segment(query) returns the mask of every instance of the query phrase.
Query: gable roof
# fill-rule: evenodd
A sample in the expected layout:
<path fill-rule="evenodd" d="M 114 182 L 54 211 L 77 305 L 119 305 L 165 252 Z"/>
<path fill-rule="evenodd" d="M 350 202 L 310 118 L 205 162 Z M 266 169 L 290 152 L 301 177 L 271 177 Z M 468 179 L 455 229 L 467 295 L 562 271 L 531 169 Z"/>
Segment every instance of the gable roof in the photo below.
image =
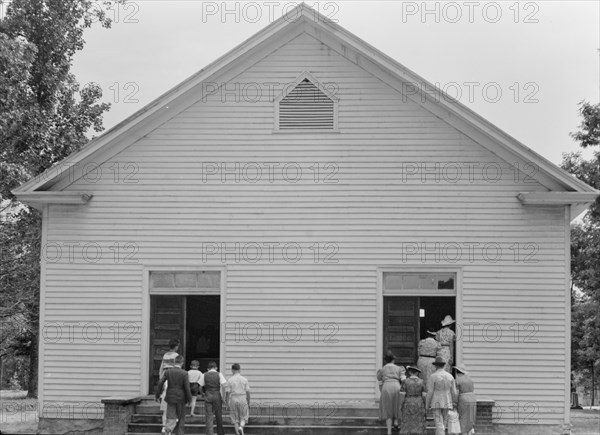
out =
<path fill-rule="evenodd" d="M 302 3 L 209 65 L 159 97 L 76 152 L 13 191 L 19 199 L 35 206 L 42 202 L 80 203 L 89 200 L 88 192 L 64 192 L 56 194 L 75 180 L 67 180 L 66 175 L 73 166 L 86 162 L 93 156 L 96 162 L 105 161 L 196 102 L 207 93 L 205 83 L 223 83 L 241 73 L 248 62 L 259 59 L 303 33 L 308 33 L 354 63 L 372 74 L 408 98 L 506 161 L 535 165 L 537 172 L 533 177 L 552 192 L 535 192 L 535 198 L 527 192 L 521 192 L 518 197 L 523 204 L 579 204 L 576 209 L 583 212 L 585 203 L 592 202 L 600 193 L 524 145 L 459 102 L 446 95 L 433 85 L 385 54 L 306 5 Z M 546 196 L 557 191 L 563 194 Z M 435 93 L 439 97 L 431 98 Z"/>

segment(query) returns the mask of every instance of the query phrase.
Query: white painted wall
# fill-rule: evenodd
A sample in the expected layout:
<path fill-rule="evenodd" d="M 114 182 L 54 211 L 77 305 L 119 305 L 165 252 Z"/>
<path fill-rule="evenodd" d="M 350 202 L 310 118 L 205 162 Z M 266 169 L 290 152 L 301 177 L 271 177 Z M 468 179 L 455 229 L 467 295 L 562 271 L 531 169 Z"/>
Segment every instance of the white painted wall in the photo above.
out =
<path fill-rule="evenodd" d="M 43 401 L 94 402 L 105 396 L 146 393 L 147 342 L 141 326 L 147 319 L 145 271 L 157 267 L 226 267 L 226 365 L 241 363 L 257 400 L 306 402 L 369 399 L 375 398 L 374 373 L 381 359 L 377 342 L 378 268 L 417 266 L 461 268 L 462 277 L 460 317 L 473 325 L 469 333 L 463 328 L 461 357 L 472 373 L 478 396 L 499 402 L 504 423 L 562 424 L 565 399 L 565 218 L 564 208 L 523 207 L 515 197 L 521 191 L 548 190 L 536 182 L 524 182 L 525 174 L 440 120 L 312 37 L 305 34 L 252 65 L 229 85 L 231 92 L 224 103 L 219 92 L 179 114 L 103 164 L 98 182 L 91 181 L 98 173 L 74 181 L 67 189 L 92 191 L 95 197 L 85 206 L 50 206 L 47 218 L 47 242 L 63 246 L 62 257 L 45 262 L 45 296 L 42 302 L 44 323 L 90 322 L 101 326 L 102 336 L 96 344 L 82 338 L 76 327 L 74 341 L 44 339 L 40 378 Z M 269 101 L 250 102 L 234 88 L 252 90 L 247 84 L 273 82 L 278 90 L 307 70 L 323 83 L 334 83 L 339 101 L 339 133 L 274 133 L 274 108 Z M 95 263 L 81 257 L 81 247 L 88 242 L 101 246 L 101 258 Z M 299 244 L 301 257 L 296 263 L 285 259 L 281 247 L 287 244 Z M 225 183 L 211 171 L 214 163 L 232 168 Z M 72 263 L 65 256 L 65 242 L 78 242 Z M 421 161 L 441 176 L 437 183 L 430 171 L 422 181 Z M 224 256 L 206 253 L 222 244 L 233 250 Z M 263 168 L 263 175 L 254 183 L 256 166 Z M 263 324 L 262 335 L 257 341 L 256 324 Z M 290 164 L 287 180 L 280 169 Z M 271 181 L 266 165 L 276 168 Z M 266 242 L 275 244 L 271 259 Z M 423 259 L 415 250 L 430 249 Z M 117 343 L 111 326 L 120 328 Z M 294 167 L 303 169 L 296 183 Z M 124 335 L 131 332 L 132 343 L 125 342 Z M 326 254 L 334 252 L 333 262 L 326 261 Z M 257 244 L 263 253 L 255 262 Z M 314 258 L 316 245 L 321 250 L 318 260 Z M 455 262 L 456 246 L 463 250 Z M 321 331 L 315 341 L 315 325 Z M 279 322 L 269 328 L 264 322 Z"/>

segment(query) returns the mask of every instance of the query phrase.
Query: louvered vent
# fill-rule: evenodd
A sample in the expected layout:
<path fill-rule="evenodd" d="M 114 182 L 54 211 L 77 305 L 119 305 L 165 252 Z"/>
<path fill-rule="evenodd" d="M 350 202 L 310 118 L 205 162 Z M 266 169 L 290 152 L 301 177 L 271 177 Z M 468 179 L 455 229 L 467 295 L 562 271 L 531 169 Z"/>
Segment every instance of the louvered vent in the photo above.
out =
<path fill-rule="evenodd" d="M 321 130 L 334 130 L 334 102 L 317 87 L 307 79 L 304 79 L 284 98 L 279 102 L 279 130 L 312 130 L 316 129 Z"/>

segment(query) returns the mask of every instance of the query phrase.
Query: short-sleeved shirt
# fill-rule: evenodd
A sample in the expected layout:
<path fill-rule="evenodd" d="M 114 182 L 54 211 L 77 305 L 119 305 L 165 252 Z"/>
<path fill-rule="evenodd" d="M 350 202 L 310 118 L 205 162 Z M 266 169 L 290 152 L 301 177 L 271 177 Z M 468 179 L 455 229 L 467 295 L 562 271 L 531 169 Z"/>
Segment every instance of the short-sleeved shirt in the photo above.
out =
<path fill-rule="evenodd" d="M 200 378 L 201 380 L 202 375 L 201 371 L 194 369 L 192 369 L 188 371 L 189 382 L 192 383 L 200 383 Z"/>
<path fill-rule="evenodd" d="M 245 377 L 238 373 L 237 373 L 228 379 L 228 389 L 231 395 L 245 395 L 250 389 L 248 381 Z"/>
<path fill-rule="evenodd" d="M 169 351 L 163 355 L 163 357 L 159 371 L 159 379 L 163 377 L 164 371 L 168 368 L 170 368 L 175 366 L 175 360 L 179 355 L 177 352 Z"/>

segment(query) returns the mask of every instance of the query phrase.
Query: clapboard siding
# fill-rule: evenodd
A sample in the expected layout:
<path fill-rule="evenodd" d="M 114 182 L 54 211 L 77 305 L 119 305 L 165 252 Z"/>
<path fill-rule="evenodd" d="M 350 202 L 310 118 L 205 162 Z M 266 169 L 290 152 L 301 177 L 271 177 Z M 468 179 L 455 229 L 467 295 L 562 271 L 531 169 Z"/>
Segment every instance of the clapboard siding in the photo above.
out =
<path fill-rule="evenodd" d="M 112 266 L 108 269 L 105 264 L 92 264 L 81 261 L 81 257 L 73 253 L 73 264 L 69 259 L 67 250 L 59 261 L 46 261 L 46 295 L 43 302 L 44 320 L 41 338 L 44 350 L 42 371 L 40 375 L 44 405 L 43 417 L 53 417 L 54 409 L 61 410 L 63 417 L 69 409 L 69 418 L 100 418 L 104 414 L 100 400 L 118 391 L 132 395 L 139 394 L 140 376 L 139 362 L 142 358 L 140 346 L 141 334 L 141 277 L 138 266 L 130 267 L 108 263 Z M 75 231 L 66 237 L 57 238 L 49 234 L 48 243 L 57 240 L 68 243 L 82 240 Z M 55 218 L 51 209 L 48 219 L 51 226 Z M 112 251 L 105 251 L 104 256 Z"/>
<path fill-rule="evenodd" d="M 198 101 L 116 155 L 97 162 L 103 173 L 98 181 L 78 177 L 67 189 L 93 191 L 94 197 L 86 206 L 49 206 L 47 243 L 98 244 L 103 256 L 94 263 L 81 257 L 46 260 L 45 323 L 72 321 L 97 323 L 104 333 L 100 341 L 44 342 L 43 400 L 98 400 L 106 395 L 146 393 L 140 370 L 148 356 L 142 354 L 141 331 L 133 331 L 132 342 L 113 342 L 112 322 L 143 324 L 143 267 L 226 267 L 226 366 L 241 362 L 257 400 L 301 401 L 374 399 L 376 390 L 374 377 L 377 366 L 378 267 L 447 266 L 462 268 L 462 321 L 499 328 L 503 336 L 492 342 L 475 326 L 473 337 L 461 336 L 462 356 L 475 379 L 478 396 L 506 404 L 535 402 L 538 423 L 559 424 L 563 420 L 565 371 L 565 214 L 561 207 L 523 207 L 515 197 L 521 191 L 548 191 L 520 163 L 503 160 L 306 33 L 252 65 L 229 83 L 230 87 L 276 82 L 274 95 L 252 102 L 223 98 L 218 92 Z M 308 71 L 323 84 L 333 83 L 338 100 L 338 133 L 274 133 L 274 98 L 304 71 Z M 206 244 L 296 243 L 303 254 L 297 262 L 286 260 L 278 247 L 270 259 L 265 252 L 256 262 L 230 254 L 201 257 Z M 488 260 L 481 248 L 456 260 L 406 254 L 406 245 L 425 243 L 429 249 L 439 244 L 498 244 L 503 251 L 497 262 Z M 300 165 L 303 176 L 295 183 L 278 170 L 253 182 L 251 167 L 268 163 Z M 284 335 L 278 324 L 273 337 L 250 335 L 252 326 L 266 322 L 294 325 L 303 333 L 297 340 Z M 246 180 L 202 174 L 210 163 L 247 166 Z M 411 173 L 415 163 L 431 170 L 437 163 L 448 169 L 441 181 Z M 137 247 L 131 263 L 114 259 L 110 246 L 132 243 Z M 536 325 L 535 342 L 525 341 L 528 331 L 522 328 L 516 341 L 513 323 Z M 325 262 L 327 242 L 335 245 L 334 263 Z M 525 261 L 527 243 L 536 247 L 533 263 Z M 127 163 L 135 164 L 132 182 L 125 181 Z M 499 177 L 481 172 L 483 167 L 500 168 Z M 457 164 L 465 171 L 457 182 L 451 181 Z M 505 413 L 499 420 L 510 424 L 512 418 Z M 314 163 L 319 166 L 319 177 L 315 179 Z M 321 248 L 315 259 L 314 243 Z M 337 182 L 324 182 L 330 174 Z M 117 177 L 113 164 L 121 165 Z M 515 259 L 515 243 L 521 250 Z M 476 169 L 468 176 L 467 165 Z"/>

